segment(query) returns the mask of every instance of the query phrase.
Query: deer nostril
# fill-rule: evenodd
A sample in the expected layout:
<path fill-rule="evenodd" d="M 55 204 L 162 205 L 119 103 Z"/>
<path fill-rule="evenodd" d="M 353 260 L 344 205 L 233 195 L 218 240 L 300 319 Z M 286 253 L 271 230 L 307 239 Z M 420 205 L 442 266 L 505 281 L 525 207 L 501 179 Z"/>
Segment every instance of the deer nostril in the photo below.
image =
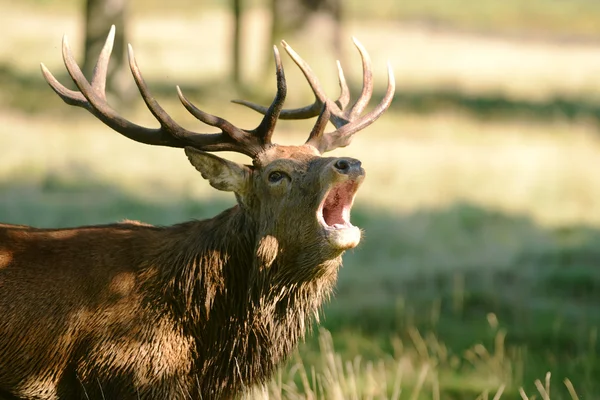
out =
<path fill-rule="evenodd" d="M 345 159 L 341 159 L 337 160 L 334 166 L 337 169 L 341 172 L 348 172 L 348 171 L 350 168 L 350 163 Z"/>

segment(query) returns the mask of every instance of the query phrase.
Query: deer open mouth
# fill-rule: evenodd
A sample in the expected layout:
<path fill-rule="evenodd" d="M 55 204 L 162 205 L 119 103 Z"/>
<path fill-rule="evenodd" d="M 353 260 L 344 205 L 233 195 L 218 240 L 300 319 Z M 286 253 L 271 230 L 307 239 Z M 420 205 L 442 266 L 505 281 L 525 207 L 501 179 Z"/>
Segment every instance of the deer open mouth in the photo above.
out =
<path fill-rule="evenodd" d="M 332 185 L 326 193 L 317 210 L 317 217 L 323 229 L 324 236 L 331 247 L 340 250 L 344 250 L 353 248 L 357 246 L 360 240 L 361 234 L 360 229 L 351 224 L 350 219 L 350 213 L 354 198 L 362 180 L 355 180 L 351 179 L 343 182 Z"/>
<path fill-rule="evenodd" d="M 350 219 L 350 212 L 357 186 L 355 182 L 347 181 L 343 183 L 335 185 L 328 191 L 319 208 L 319 216 L 324 227 L 332 229 L 342 229 L 351 226 Z"/>
<path fill-rule="evenodd" d="M 355 227 L 350 222 L 350 212 L 359 184 L 352 179 L 347 181 L 333 185 L 327 192 L 318 209 L 318 218 L 325 229 L 342 229 Z"/>

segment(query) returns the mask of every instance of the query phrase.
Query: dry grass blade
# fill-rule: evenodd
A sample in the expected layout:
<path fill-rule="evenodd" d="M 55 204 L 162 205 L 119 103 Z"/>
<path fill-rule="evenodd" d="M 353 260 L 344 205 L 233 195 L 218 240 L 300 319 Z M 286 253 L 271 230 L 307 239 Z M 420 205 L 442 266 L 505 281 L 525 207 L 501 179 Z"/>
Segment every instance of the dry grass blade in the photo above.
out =
<path fill-rule="evenodd" d="M 441 399 L 440 392 L 440 386 L 439 381 L 437 375 L 436 375 L 433 380 L 432 385 L 432 396 L 433 400 L 439 400 Z"/>
<path fill-rule="evenodd" d="M 545 389 L 548 396 L 549 398 L 550 396 L 550 386 L 551 372 L 547 372 L 545 378 Z"/>
<path fill-rule="evenodd" d="M 535 381 L 535 385 L 539 392 L 542 397 L 543 400 L 550 400 L 549 394 L 548 392 L 539 379 Z"/>
<path fill-rule="evenodd" d="M 402 392 L 402 388 L 401 387 L 404 370 L 402 362 L 398 362 L 397 365 L 396 371 L 393 388 L 392 394 L 390 399 L 393 400 L 397 400 L 399 399 Z"/>
<path fill-rule="evenodd" d="M 475 400 L 488 400 L 489 398 L 489 394 L 488 390 L 486 390 L 478 396 L 477 397 Z"/>
<path fill-rule="evenodd" d="M 418 377 L 417 383 L 416 384 L 411 395 L 411 400 L 417 400 L 421 391 L 423 385 L 427 376 L 429 369 L 429 364 L 428 366 L 427 364 L 422 367 Z"/>
<path fill-rule="evenodd" d="M 579 400 L 579 396 L 578 396 L 576 391 L 571 381 L 567 378 L 564 381 L 564 383 L 570 395 L 573 400 Z"/>
<path fill-rule="evenodd" d="M 501 397 L 504 391 L 506 385 L 502 384 L 497 391 L 493 398 L 493 400 L 500 400 Z"/>
<path fill-rule="evenodd" d="M 409 335 L 415 347 L 418 352 L 420 357 L 424 360 L 429 360 L 429 354 L 427 345 L 425 341 L 419 331 L 414 327 L 410 327 L 408 330 Z"/>

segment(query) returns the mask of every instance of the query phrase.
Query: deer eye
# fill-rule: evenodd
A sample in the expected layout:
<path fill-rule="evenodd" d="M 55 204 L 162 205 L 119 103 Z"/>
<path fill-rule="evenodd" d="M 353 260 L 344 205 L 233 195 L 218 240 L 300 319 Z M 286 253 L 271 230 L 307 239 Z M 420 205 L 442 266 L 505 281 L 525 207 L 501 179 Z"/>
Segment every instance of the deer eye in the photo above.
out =
<path fill-rule="evenodd" d="M 269 174 L 268 179 L 270 183 L 276 183 L 280 181 L 286 177 L 287 176 L 283 173 L 279 171 L 274 171 Z"/>

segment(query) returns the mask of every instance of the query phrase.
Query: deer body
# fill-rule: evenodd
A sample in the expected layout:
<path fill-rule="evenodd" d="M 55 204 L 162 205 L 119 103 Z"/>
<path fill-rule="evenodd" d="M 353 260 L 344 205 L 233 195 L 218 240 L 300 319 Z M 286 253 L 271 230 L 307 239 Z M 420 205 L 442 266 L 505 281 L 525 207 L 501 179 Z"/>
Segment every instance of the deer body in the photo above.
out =
<path fill-rule="evenodd" d="M 127 137 L 148 144 L 182 147 L 191 163 L 214 188 L 235 193 L 238 205 L 210 219 L 160 228 L 134 222 L 109 225 L 53 230 L 0 224 L 0 399 L 145 399 L 232 398 L 254 384 L 265 381 L 300 340 L 335 283 L 343 252 L 358 245 L 361 231 L 350 223 L 350 208 L 365 174 L 358 159 L 323 157 L 322 153 L 348 144 L 353 134 L 373 122 L 389 105 L 395 91 L 391 71 L 387 94 L 376 109 L 361 117 L 372 91 L 369 58 L 357 43 L 363 59 L 363 93 L 350 109 L 345 110 L 350 96 L 340 68 L 341 97 L 335 103 L 325 98 L 309 67 L 286 45 L 286 49 L 306 76 L 316 96 L 314 105 L 296 110 L 282 110 L 287 87 L 276 49 L 277 95 L 269 108 L 240 102 L 266 115 L 255 130 L 244 130 L 196 108 L 179 92 L 182 103 L 197 119 L 221 129 L 220 134 L 197 134 L 178 126 L 150 95 L 130 49 L 130 66 L 142 97 L 161 125 L 158 129 L 143 128 L 120 117 L 105 101 L 104 82 L 114 31 L 113 27 L 90 83 L 85 79 L 71 55 L 66 39 L 62 47 L 66 67 L 81 92 L 66 89 L 42 66 L 45 79 L 66 103 L 86 108 L 105 124 Z M 281 146 L 270 142 L 277 118 L 303 118 L 319 116 L 306 144 L 298 146 Z M 251 156 L 253 165 L 241 165 L 206 152 L 232 150 Z M 338 128 L 335 132 L 323 133 L 329 119 Z"/>
<path fill-rule="evenodd" d="M 0 321 L 1 352 L 0 365 L 0 386 L 22 398 L 103 398 L 111 399 L 148 398 L 226 398 L 267 377 L 301 337 L 313 314 L 334 283 L 339 258 L 314 266 L 329 276 L 317 284 L 310 281 L 298 282 L 297 289 L 281 295 L 285 287 L 275 288 L 268 285 L 269 273 L 279 268 L 276 257 L 269 266 L 253 253 L 257 233 L 253 221 L 248 221 L 238 206 L 212 219 L 160 228 L 129 223 L 76 229 L 48 230 L 3 227 L 0 231 L 0 307 L 3 317 Z"/>
<path fill-rule="evenodd" d="M 0 388 L 20 398 L 63 399 L 84 399 L 84 390 L 94 398 L 101 398 L 99 383 L 106 398 L 125 398 L 122 392 L 131 391 L 131 384 L 146 398 L 179 398 L 183 393 L 168 392 L 169 388 L 184 383 L 186 373 L 190 373 L 193 345 L 170 315 L 145 298 L 144 287 L 157 278 L 160 265 L 155 261 L 157 240 L 170 238 L 169 230 L 127 224 L 76 229 L 48 230 L 2 228 L 0 235 L 0 253 L 4 259 L 0 274 L 0 309 L 4 317 L 0 323 L 2 342 L 0 362 Z M 155 367 L 155 376 L 148 374 Z"/>

